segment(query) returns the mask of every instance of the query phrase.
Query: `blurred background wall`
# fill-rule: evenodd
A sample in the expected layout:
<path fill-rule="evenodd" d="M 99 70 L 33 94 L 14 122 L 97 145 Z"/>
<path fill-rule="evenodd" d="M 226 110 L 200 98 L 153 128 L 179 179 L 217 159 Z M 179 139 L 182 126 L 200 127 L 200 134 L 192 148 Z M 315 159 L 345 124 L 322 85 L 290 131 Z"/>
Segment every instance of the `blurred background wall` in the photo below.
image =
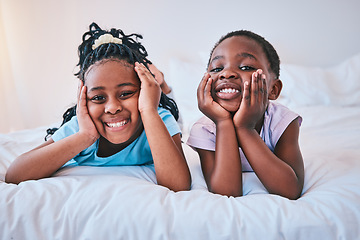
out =
<path fill-rule="evenodd" d="M 76 102 L 77 80 L 73 75 L 77 70 L 77 48 L 81 41 L 81 37 L 91 22 L 97 22 L 102 29 L 114 27 L 123 29 L 125 33 L 140 33 L 145 38 L 141 41 L 147 49 L 151 60 L 166 74 L 170 61 L 174 58 L 191 61 L 195 60 L 204 61 L 216 41 L 223 35 L 232 30 L 245 29 L 253 31 L 263 36 L 272 43 L 277 50 L 283 63 L 291 63 L 309 66 L 330 67 L 360 52 L 360 1 L 356 0 L 309 0 L 297 1 L 275 0 L 271 1 L 263 0 L 256 1 L 228 0 L 221 1 L 205 0 L 185 0 L 181 1 L 163 0 L 140 0 L 136 1 L 114 0 L 0 0 L 0 133 L 7 133 L 13 131 L 54 124 L 62 120 L 62 113 L 70 106 Z"/>

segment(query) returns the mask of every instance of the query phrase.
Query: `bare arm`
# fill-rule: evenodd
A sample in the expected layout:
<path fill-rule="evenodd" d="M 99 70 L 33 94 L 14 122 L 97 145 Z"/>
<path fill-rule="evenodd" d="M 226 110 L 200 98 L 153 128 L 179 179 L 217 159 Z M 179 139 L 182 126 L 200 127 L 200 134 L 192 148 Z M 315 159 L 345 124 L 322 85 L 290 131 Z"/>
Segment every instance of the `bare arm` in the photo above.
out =
<path fill-rule="evenodd" d="M 149 64 L 148 66 L 152 74 L 154 74 L 156 80 L 159 84 L 163 93 L 165 94 L 169 94 L 171 92 L 171 88 L 168 86 L 166 81 L 165 81 L 163 72 L 162 72 L 153 64 Z"/>
<path fill-rule="evenodd" d="M 161 90 L 159 85 L 155 80 L 147 69 L 142 65 L 136 64 L 135 70 L 136 70 L 141 81 L 141 87 L 139 99 L 139 109 L 153 158 L 157 180 L 158 184 L 165 186 L 174 191 L 189 190 L 191 185 L 191 178 L 189 169 L 182 150 L 180 135 L 177 134 L 171 137 L 164 123 L 158 113 L 157 108 L 159 102 Z"/>
<path fill-rule="evenodd" d="M 199 84 L 198 93 L 198 101 L 200 110 L 215 122 L 216 126 L 216 143 L 215 152 L 205 150 L 197 149 L 200 157 L 203 173 L 208 187 L 211 192 L 229 196 L 242 196 L 242 171 L 237 138 L 232 118 L 229 112 L 228 112 L 213 100 L 210 91 L 212 81 L 207 73 Z"/>
<path fill-rule="evenodd" d="M 17 184 L 23 181 L 30 180 L 34 180 L 49 177 L 68 161 L 77 155 L 81 151 L 87 147 L 89 143 L 83 140 L 84 138 L 79 134 L 75 134 L 56 142 L 50 139 L 36 148 L 17 157 L 11 165 L 6 173 L 5 180 L 8 183 L 15 183 Z"/>
<path fill-rule="evenodd" d="M 304 178 L 304 170 L 302 158 L 298 143 L 299 127 L 298 121 L 296 118 L 288 127 L 281 137 L 276 146 L 274 153 L 269 149 L 256 131 L 254 130 L 243 129 L 238 131 L 238 138 L 241 143 L 241 146 L 246 156 L 254 171 L 269 192 L 283 196 L 292 199 L 297 199 L 300 195 L 302 190 Z"/>
<path fill-rule="evenodd" d="M 252 77 L 251 84 L 247 82 L 244 86 L 244 96 L 239 109 L 234 118 L 238 140 L 241 148 L 254 171 L 268 191 L 291 199 L 297 199 L 301 193 L 303 185 L 304 171 L 302 157 L 298 143 L 299 129 L 299 123 L 298 119 L 294 120 L 287 128 L 276 145 L 274 153 L 269 149 L 259 135 L 256 129 L 256 125 L 262 117 L 266 108 L 268 99 L 265 77 L 259 69 Z"/>
<path fill-rule="evenodd" d="M 19 183 L 28 180 L 34 180 L 42 178 L 49 177 L 63 165 L 83 150 L 93 144 L 99 136 L 97 131 L 88 113 L 86 105 L 86 87 L 83 87 L 81 83 L 79 87 L 77 113 L 80 131 L 59 141 L 55 142 L 51 139 L 32 150 L 21 155 L 17 158 L 14 161 L 10 166 L 5 177 L 5 181 L 9 183 Z"/>
<path fill-rule="evenodd" d="M 165 186 L 174 191 L 188 190 L 190 189 L 191 181 L 190 173 L 182 150 L 181 143 L 180 134 L 177 134 L 171 137 L 165 125 L 157 112 L 154 115 L 149 113 L 143 113 L 142 116 L 144 127 L 153 158 L 157 181 L 159 185 Z"/>
<path fill-rule="evenodd" d="M 209 190 L 214 193 L 230 196 L 242 196 L 242 170 L 238 145 L 237 139 L 232 121 L 219 123 L 217 125 L 216 144 L 216 148 L 215 152 L 201 149 L 196 149 L 200 157 L 202 170 Z"/>

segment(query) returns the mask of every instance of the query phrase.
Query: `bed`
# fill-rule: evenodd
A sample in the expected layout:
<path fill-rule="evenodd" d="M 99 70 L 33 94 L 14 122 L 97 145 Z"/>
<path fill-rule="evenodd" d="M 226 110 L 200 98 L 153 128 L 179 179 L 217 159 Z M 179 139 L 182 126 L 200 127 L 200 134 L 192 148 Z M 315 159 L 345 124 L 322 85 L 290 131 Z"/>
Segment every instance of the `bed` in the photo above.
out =
<path fill-rule="evenodd" d="M 301 128 L 300 143 L 305 165 L 305 181 L 302 196 L 297 200 L 289 200 L 279 196 L 268 194 L 254 173 L 244 173 L 243 197 L 227 197 L 208 192 L 202 174 L 197 154 L 184 143 L 183 147 L 192 174 L 192 186 L 190 191 L 174 192 L 156 184 L 153 168 L 149 166 L 107 167 L 64 167 L 51 178 L 24 182 L 18 185 L 4 183 L 5 171 L 16 156 L 40 144 L 43 140 L 47 126 L 0 135 L 0 239 L 208 239 L 328 239 L 360 239 L 360 59 L 360 54 L 330 68 L 319 68 L 285 64 L 281 65 L 281 76 L 284 86 L 280 101 L 302 115 L 304 120 Z M 184 142 L 186 141 L 191 125 L 200 115 L 197 109 L 195 93 L 198 82 L 201 78 L 204 67 L 203 63 L 184 61 L 173 59 L 166 76 L 174 90 L 175 98 L 179 105 Z"/>

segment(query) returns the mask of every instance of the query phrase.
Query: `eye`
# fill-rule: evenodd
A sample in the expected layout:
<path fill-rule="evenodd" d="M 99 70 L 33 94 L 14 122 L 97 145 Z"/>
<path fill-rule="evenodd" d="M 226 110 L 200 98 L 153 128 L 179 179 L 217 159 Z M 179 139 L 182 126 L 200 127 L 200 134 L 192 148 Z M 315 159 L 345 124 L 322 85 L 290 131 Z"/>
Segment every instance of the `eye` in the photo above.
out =
<path fill-rule="evenodd" d="M 94 97 L 90 98 L 90 102 L 91 101 L 95 103 L 100 103 L 98 104 L 105 102 L 105 100 L 106 100 L 104 96 L 100 95 L 95 95 Z"/>
<path fill-rule="evenodd" d="M 223 67 L 215 67 L 217 68 L 213 68 L 209 71 L 212 72 L 219 72 L 223 70 Z"/>
<path fill-rule="evenodd" d="M 135 91 L 123 91 L 125 92 L 121 92 L 119 96 L 119 98 L 123 99 L 127 99 L 134 95 L 135 93 Z"/>
<path fill-rule="evenodd" d="M 249 66 L 240 66 L 239 69 L 243 71 L 256 71 L 257 69 L 253 67 Z"/>

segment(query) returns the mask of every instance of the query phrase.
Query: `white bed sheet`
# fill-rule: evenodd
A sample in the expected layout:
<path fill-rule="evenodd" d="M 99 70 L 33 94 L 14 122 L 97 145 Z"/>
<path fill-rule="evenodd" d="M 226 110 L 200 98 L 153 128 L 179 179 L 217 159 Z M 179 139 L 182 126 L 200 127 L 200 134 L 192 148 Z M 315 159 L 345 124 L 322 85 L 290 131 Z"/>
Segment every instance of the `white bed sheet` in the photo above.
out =
<path fill-rule="evenodd" d="M 254 173 L 244 173 L 244 196 L 236 198 L 217 195 L 208 192 L 201 171 L 197 154 L 189 146 L 183 145 L 190 168 L 193 182 L 191 191 L 174 192 L 155 184 L 155 176 L 152 168 L 144 166 L 118 167 L 68 167 L 61 170 L 54 177 L 35 181 L 27 181 L 17 185 L 3 183 L 4 175 L 8 166 L 16 156 L 42 142 L 46 127 L 4 135 L 0 135 L 0 239 L 215 239 L 360 239 L 360 107 L 332 107 L 318 106 L 293 109 L 302 115 L 304 119 L 301 129 L 300 143 L 305 165 L 305 183 L 302 197 L 297 200 L 289 200 L 279 196 L 268 194 Z"/>

